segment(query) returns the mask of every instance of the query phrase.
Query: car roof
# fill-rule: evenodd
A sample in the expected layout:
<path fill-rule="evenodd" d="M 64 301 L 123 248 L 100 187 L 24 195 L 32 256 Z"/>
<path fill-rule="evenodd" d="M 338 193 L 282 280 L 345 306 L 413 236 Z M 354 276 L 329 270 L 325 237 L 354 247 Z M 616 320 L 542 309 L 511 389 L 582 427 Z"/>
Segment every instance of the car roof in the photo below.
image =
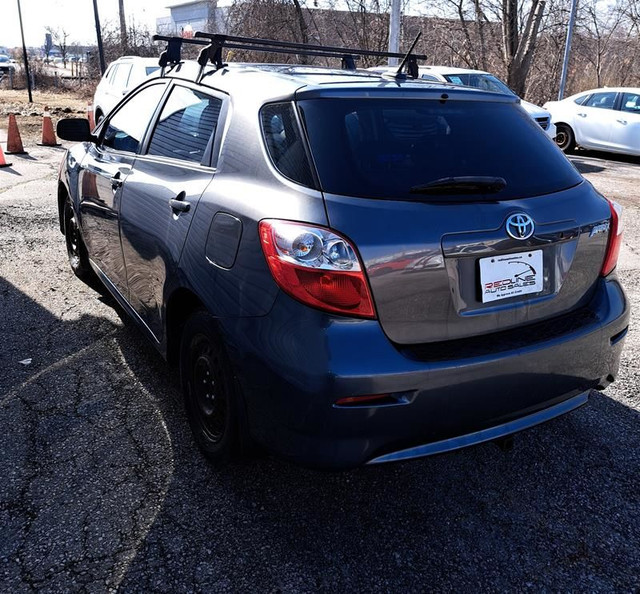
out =
<path fill-rule="evenodd" d="M 231 94 L 244 91 L 249 92 L 263 102 L 289 97 L 345 96 L 350 94 L 356 96 L 366 92 L 368 95 L 402 91 L 410 93 L 417 91 L 427 92 L 432 91 L 435 95 L 445 93 L 476 100 L 497 101 L 515 101 L 513 96 L 445 82 L 406 78 L 398 79 L 385 77 L 380 73 L 367 70 L 346 70 L 317 66 L 306 66 L 286 64 L 248 63 L 231 63 L 218 70 L 211 66 L 205 68 L 200 84 Z M 200 67 L 195 61 L 186 60 L 166 72 L 164 76 L 195 82 L 198 78 Z"/>
<path fill-rule="evenodd" d="M 619 92 L 636 93 L 640 93 L 640 87 L 604 87 L 600 88 L 582 91 L 574 94 L 567 98 L 582 96 L 588 94 L 607 92 Z"/>
<path fill-rule="evenodd" d="M 152 57 L 126 56 L 122 56 L 111 62 L 114 63 L 129 62 L 133 62 L 151 65 L 158 66 L 159 68 L 158 58 Z"/>

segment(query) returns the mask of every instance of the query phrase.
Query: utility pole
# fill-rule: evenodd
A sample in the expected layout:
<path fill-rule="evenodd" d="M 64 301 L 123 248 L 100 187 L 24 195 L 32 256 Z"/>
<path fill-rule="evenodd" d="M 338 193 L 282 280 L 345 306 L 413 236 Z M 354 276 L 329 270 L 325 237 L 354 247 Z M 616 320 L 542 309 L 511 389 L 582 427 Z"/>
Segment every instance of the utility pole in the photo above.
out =
<path fill-rule="evenodd" d="M 389 27 L 389 52 L 395 53 L 399 52 L 401 18 L 401 0 L 392 0 Z M 388 66 L 398 66 L 399 58 L 388 58 Z"/>
<path fill-rule="evenodd" d="M 570 55 L 572 36 L 576 13 L 577 4 L 577 0 L 572 0 L 572 3 L 570 12 L 564 56 L 561 78 L 558 96 L 558 101 L 563 99 L 566 83 L 568 67 Z"/>
<path fill-rule="evenodd" d="M 103 75 L 106 69 L 102 39 L 100 23 L 98 9 L 97 4 L 97 0 L 93 0 L 95 23 L 96 29 L 99 59 L 101 74 Z"/>
<path fill-rule="evenodd" d="M 120 50 L 124 53 L 128 45 L 127 32 L 126 26 L 124 4 L 124 0 L 119 0 L 119 10 L 120 32 L 121 43 L 122 49 Z"/>
<path fill-rule="evenodd" d="M 29 102 L 33 104 L 31 81 L 28 60 L 28 56 L 24 36 L 23 24 L 22 20 L 20 0 L 17 0 L 18 13 L 21 33 L 22 44 L 23 48 L 23 55 L 25 67 L 25 73 L 27 84 Z"/>

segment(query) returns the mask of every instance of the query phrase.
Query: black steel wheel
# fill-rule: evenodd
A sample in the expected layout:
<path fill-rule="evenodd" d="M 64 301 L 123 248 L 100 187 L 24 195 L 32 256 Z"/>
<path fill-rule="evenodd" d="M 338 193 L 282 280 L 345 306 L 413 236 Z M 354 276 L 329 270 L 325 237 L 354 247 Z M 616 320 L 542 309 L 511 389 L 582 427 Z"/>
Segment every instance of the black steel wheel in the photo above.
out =
<path fill-rule="evenodd" d="M 93 274 L 85 245 L 83 241 L 75 213 L 69 201 L 66 201 L 64 211 L 64 223 L 65 239 L 68 257 L 70 265 L 75 275 L 84 280 L 89 279 Z"/>
<path fill-rule="evenodd" d="M 185 326 L 182 334 L 180 364 L 181 380 L 188 420 L 195 440 L 202 452 L 213 462 L 222 462 L 238 456 L 242 448 L 241 430 L 243 426 L 241 416 L 242 408 L 241 397 L 223 344 L 218 335 L 214 319 L 208 313 L 201 311 L 191 316 Z"/>
<path fill-rule="evenodd" d="M 556 134 L 555 141 L 558 146 L 563 152 L 568 153 L 572 151 L 575 147 L 575 138 L 574 134 L 572 130 L 568 125 L 564 124 L 558 124 L 556 127 Z"/>

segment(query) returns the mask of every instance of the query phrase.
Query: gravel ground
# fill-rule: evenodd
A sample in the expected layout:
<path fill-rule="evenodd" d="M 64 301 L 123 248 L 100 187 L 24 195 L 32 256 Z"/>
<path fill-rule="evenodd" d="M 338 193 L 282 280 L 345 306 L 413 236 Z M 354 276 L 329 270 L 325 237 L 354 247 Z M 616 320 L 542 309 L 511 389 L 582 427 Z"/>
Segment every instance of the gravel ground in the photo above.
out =
<path fill-rule="evenodd" d="M 334 474 L 308 471 L 267 456 L 214 471 L 195 450 L 182 409 L 176 376 L 108 298 L 90 289 L 71 274 L 57 223 L 54 180 L 62 149 L 28 147 L 28 157 L 13 157 L 14 167 L 0 171 L 0 403 L 0 592 L 121 591 L 125 592 L 506 591 L 599 591 L 638 592 L 640 588 L 640 397 L 639 333 L 635 322 L 629 332 L 618 382 L 576 412 L 520 435 L 508 454 L 489 444 L 434 458 Z M 618 269 L 636 313 L 640 297 L 640 164 L 579 154 L 574 161 L 597 188 L 625 205 L 625 245 Z"/>

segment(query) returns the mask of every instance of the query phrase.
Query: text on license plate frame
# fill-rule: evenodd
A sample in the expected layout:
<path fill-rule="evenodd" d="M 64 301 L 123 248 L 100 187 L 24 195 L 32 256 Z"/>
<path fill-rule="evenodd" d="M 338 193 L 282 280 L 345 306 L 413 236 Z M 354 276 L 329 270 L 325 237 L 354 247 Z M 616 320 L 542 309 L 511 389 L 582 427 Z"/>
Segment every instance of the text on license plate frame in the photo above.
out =
<path fill-rule="evenodd" d="M 479 259 L 480 277 L 480 286 L 482 302 L 487 303 L 518 296 L 528 295 L 542 292 L 544 280 L 543 257 L 543 249 L 528 251 L 483 258 Z"/>

